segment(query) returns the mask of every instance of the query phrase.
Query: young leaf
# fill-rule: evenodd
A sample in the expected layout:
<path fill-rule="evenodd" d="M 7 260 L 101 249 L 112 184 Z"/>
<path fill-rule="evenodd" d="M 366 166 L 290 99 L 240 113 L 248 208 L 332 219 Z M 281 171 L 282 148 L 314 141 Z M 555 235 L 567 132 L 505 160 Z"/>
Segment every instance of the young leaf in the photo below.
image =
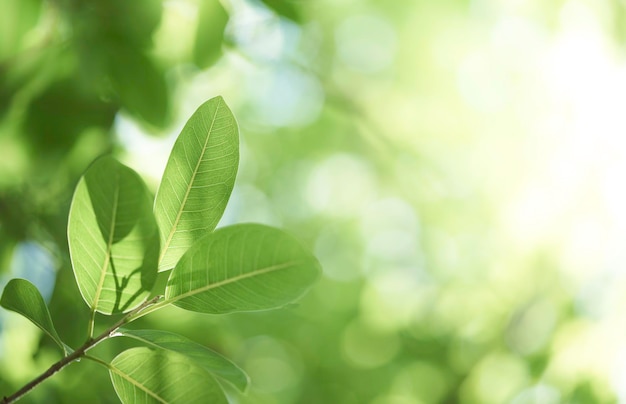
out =
<path fill-rule="evenodd" d="M 139 330 L 119 329 L 116 335 L 133 338 L 137 340 L 155 347 L 180 353 L 186 356 L 195 362 L 199 366 L 231 383 L 241 391 L 245 391 L 249 382 L 249 379 L 245 372 L 232 362 L 216 352 L 208 348 L 182 336 L 174 333 L 157 330 Z"/>
<path fill-rule="evenodd" d="M 217 381 L 207 372 L 191 360 L 177 353 L 140 347 L 127 350 L 115 357 L 109 366 L 109 372 L 115 390 L 122 403 L 204 403 L 227 404 L 227 400 Z"/>
<path fill-rule="evenodd" d="M 39 291 L 33 284 L 26 280 L 22 279 L 12 279 L 6 285 L 0 299 L 0 305 L 4 308 L 21 314 L 36 325 L 53 339 L 64 351 L 66 355 L 71 351 L 61 340 L 54 326 L 48 309 Z"/>
<path fill-rule="evenodd" d="M 219 0 L 205 1 L 200 3 L 199 19 L 194 46 L 193 55 L 194 63 L 201 68 L 206 68 L 215 63 L 222 53 L 222 44 L 224 33 L 228 20 L 228 14 L 222 5 Z"/>
<path fill-rule="evenodd" d="M 132 170 L 110 157 L 104 157 L 93 163 L 77 185 L 70 210 L 68 228 L 68 236 L 72 266 L 82 297 L 92 310 L 105 314 L 131 311 L 146 299 L 156 279 L 156 257 L 158 249 L 158 234 L 155 220 L 152 213 L 150 197 L 140 177 Z"/>
<path fill-rule="evenodd" d="M 200 240 L 184 255 L 169 277 L 165 293 L 166 300 L 184 309 L 200 312 L 216 314 L 243 311 L 264 310 L 283 306 L 297 299 L 305 293 L 317 277 L 320 270 L 317 260 L 292 237 L 277 229 L 259 224 L 243 224 L 222 228 Z"/>
<path fill-rule="evenodd" d="M 154 210 L 161 238 L 161 252 L 159 262 L 159 272 L 173 268 L 180 258 L 195 241 L 214 229 L 223 213 L 234 185 L 239 159 L 238 130 L 234 117 L 221 97 L 216 97 L 202 104 L 189 120 L 175 143 L 165 169 L 161 183 L 157 193 Z"/>

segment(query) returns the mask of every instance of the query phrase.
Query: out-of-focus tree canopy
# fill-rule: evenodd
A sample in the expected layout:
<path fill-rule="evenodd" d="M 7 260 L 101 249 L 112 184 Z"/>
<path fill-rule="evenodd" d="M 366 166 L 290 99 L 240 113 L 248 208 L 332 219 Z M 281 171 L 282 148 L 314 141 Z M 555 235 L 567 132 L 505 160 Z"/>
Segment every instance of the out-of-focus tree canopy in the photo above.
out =
<path fill-rule="evenodd" d="M 593 403 L 626 400 L 626 248 L 626 153 L 624 109 L 626 102 L 626 8 L 621 0 L 444 0 L 440 1 L 272 0 L 2 0 L 0 7 L 0 287 L 16 276 L 32 280 L 49 302 L 60 337 L 74 346 L 85 341 L 88 316 L 70 270 L 66 237 L 68 205 L 77 180 L 94 158 L 110 152 L 144 175 L 154 191 L 173 142 L 186 119 L 205 100 L 222 94 L 239 120 L 242 147 L 238 181 L 222 224 L 252 221 L 283 227 L 314 250 L 325 271 L 322 278 L 300 304 L 279 311 L 207 317 L 173 308 L 142 318 L 143 327 L 175 330 L 234 359 L 253 379 L 247 394 L 230 391 L 232 402 L 269 404 L 288 403 Z M 16 315 L 0 311 L 0 395 L 9 394 L 46 369 L 60 354 L 51 340 Z M 63 370 L 24 398 L 25 403 L 117 402 L 106 372 L 91 363 L 80 363 Z M 96 348 L 98 355 L 109 359 L 132 342 L 113 340 Z"/>

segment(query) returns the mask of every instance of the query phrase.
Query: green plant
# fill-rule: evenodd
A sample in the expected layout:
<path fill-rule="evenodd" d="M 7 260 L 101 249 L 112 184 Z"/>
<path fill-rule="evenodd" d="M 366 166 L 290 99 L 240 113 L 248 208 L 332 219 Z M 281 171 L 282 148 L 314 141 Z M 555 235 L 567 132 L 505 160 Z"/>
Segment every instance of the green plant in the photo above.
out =
<path fill-rule="evenodd" d="M 234 185 L 239 156 L 237 126 L 233 115 L 220 96 L 202 104 L 189 120 L 175 143 L 164 172 L 153 206 L 147 189 L 137 173 L 110 157 L 101 157 L 90 166 L 77 185 L 69 212 L 68 235 L 71 263 L 80 292 L 91 313 L 87 329 L 87 341 L 75 350 L 66 345 L 58 335 L 44 301 L 36 287 L 24 279 L 13 279 L 5 286 L 0 303 L 5 308 L 22 314 L 49 335 L 63 351 L 64 356 L 45 372 L 12 395 L 3 397 L 3 403 L 13 402 L 65 366 L 82 358 L 94 361 L 108 369 L 115 390 L 122 402 L 195 402 L 228 403 L 218 379 L 229 382 L 242 391 L 247 387 L 248 377 L 239 367 L 219 354 L 180 335 L 158 330 L 135 330 L 124 328 L 126 324 L 167 305 L 202 313 L 217 314 L 271 309 L 286 305 L 302 296 L 319 275 L 318 261 L 292 237 L 277 229 L 257 224 L 238 224 L 213 231 L 223 213 Z M 120 336 L 133 338 L 148 346 L 129 349 L 120 353 L 110 363 L 88 354 L 89 350 L 107 339 Z M 96 313 L 107 315 L 123 314 L 121 319 L 99 334 L 94 336 Z M 170 271 L 164 291 L 153 291 L 158 272 Z"/>

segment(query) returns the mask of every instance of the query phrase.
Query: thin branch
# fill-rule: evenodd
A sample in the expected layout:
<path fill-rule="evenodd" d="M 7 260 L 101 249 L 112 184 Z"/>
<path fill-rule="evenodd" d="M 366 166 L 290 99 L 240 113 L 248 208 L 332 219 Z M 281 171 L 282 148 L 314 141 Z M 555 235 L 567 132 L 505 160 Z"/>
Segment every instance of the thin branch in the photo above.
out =
<path fill-rule="evenodd" d="M 135 320 L 161 308 L 171 304 L 173 302 L 170 300 L 163 300 L 159 302 L 154 301 L 156 303 L 149 306 L 150 307 L 146 306 L 145 310 L 138 311 L 134 312 L 130 312 L 127 316 L 127 322 L 131 322 Z M 164 296 L 157 296 L 159 299 Z"/>
<path fill-rule="evenodd" d="M 156 303 L 160 300 L 161 296 L 157 296 L 152 299 L 145 302 L 127 314 L 117 322 L 95 338 L 91 338 L 84 344 L 69 355 L 64 357 L 54 364 L 43 373 L 25 385 L 12 395 L 3 397 L 1 404 L 7 404 L 12 403 L 19 399 L 39 384 L 53 375 L 71 363 L 85 356 L 87 351 L 91 349 L 104 340 L 111 337 L 117 330 L 117 329 L 133 320 L 133 316 L 137 314 L 146 308 Z"/>

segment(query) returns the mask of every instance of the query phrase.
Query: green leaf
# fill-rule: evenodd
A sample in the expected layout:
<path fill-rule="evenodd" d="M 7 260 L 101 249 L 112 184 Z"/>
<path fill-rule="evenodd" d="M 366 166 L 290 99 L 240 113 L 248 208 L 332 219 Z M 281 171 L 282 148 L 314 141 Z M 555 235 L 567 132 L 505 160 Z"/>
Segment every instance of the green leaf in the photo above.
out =
<path fill-rule="evenodd" d="M 222 42 L 224 37 L 224 33 L 228 20 L 228 15 L 221 3 L 217 0 L 211 1 L 202 1 L 200 5 L 198 26 L 197 27 L 193 53 L 193 59 L 195 64 L 201 68 L 207 68 L 218 60 L 222 53 Z"/>
<path fill-rule="evenodd" d="M 53 339 L 64 351 L 66 355 L 71 351 L 61 340 L 54 326 L 48 309 L 39 291 L 33 284 L 26 280 L 22 279 L 12 279 L 6 285 L 0 299 L 0 305 L 4 308 L 21 314 L 36 325 Z"/>
<path fill-rule="evenodd" d="M 109 103 L 104 101 L 101 95 L 84 91 L 76 76 L 57 80 L 50 84 L 27 105 L 25 120 L 25 131 L 24 135 L 33 148 L 33 153 L 41 154 L 48 153 L 65 153 L 74 147 L 85 131 L 99 128 L 103 131 L 108 131 L 112 124 L 118 109 Z M 71 57 L 67 54 L 50 52 L 49 56 L 39 62 L 42 65 L 56 64 Z M 94 149 L 98 150 L 101 146 L 93 145 Z"/>
<path fill-rule="evenodd" d="M 123 107 L 127 109 L 132 115 L 155 127 L 163 127 L 168 123 L 169 103 L 169 96 L 164 72 L 142 51 L 131 47 L 119 45 L 110 49 L 108 57 L 110 74 L 112 87 Z"/>
<path fill-rule="evenodd" d="M 294 238 L 275 228 L 257 224 L 243 224 L 223 228 L 218 230 L 199 241 L 184 255 L 169 277 L 165 293 L 166 300 L 181 308 L 194 311 L 217 314 L 230 312 L 263 310 L 284 306 L 302 296 L 318 276 L 320 269 L 316 258 L 301 246 Z"/>
<path fill-rule="evenodd" d="M 221 97 L 216 97 L 202 104 L 189 120 L 175 143 L 167 164 L 157 193 L 154 210 L 161 238 L 161 252 L 159 262 L 159 272 L 173 268 L 181 257 L 196 241 L 215 228 L 224 211 L 233 188 L 239 160 L 238 129 L 234 117 Z"/>
<path fill-rule="evenodd" d="M 141 178 L 132 170 L 110 157 L 102 157 L 92 164 L 77 185 L 70 210 L 68 228 L 68 235 L 70 255 L 75 277 L 84 300 L 93 311 L 108 314 L 130 311 L 144 301 L 148 296 L 156 278 L 156 257 L 158 249 L 158 234 L 155 220 L 151 211 L 151 201 L 147 190 Z"/>
<path fill-rule="evenodd" d="M 232 362 L 218 353 L 208 348 L 182 336 L 174 333 L 157 330 L 139 330 L 119 329 L 116 335 L 133 338 L 137 340 L 155 347 L 172 351 L 182 354 L 193 360 L 197 365 L 229 382 L 242 391 L 245 391 L 249 382 L 249 379 L 245 372 Z"/>
<path fill-rule="evenodd" d="M 207 372 L 188 358 L 177 353 L 140 347 L 127 350 L 115 357 L 109 366 L 109 372 L 115 390 L 122 403 L 201 403 L 228 404 L 227 400 L 217 381 Z"/>

